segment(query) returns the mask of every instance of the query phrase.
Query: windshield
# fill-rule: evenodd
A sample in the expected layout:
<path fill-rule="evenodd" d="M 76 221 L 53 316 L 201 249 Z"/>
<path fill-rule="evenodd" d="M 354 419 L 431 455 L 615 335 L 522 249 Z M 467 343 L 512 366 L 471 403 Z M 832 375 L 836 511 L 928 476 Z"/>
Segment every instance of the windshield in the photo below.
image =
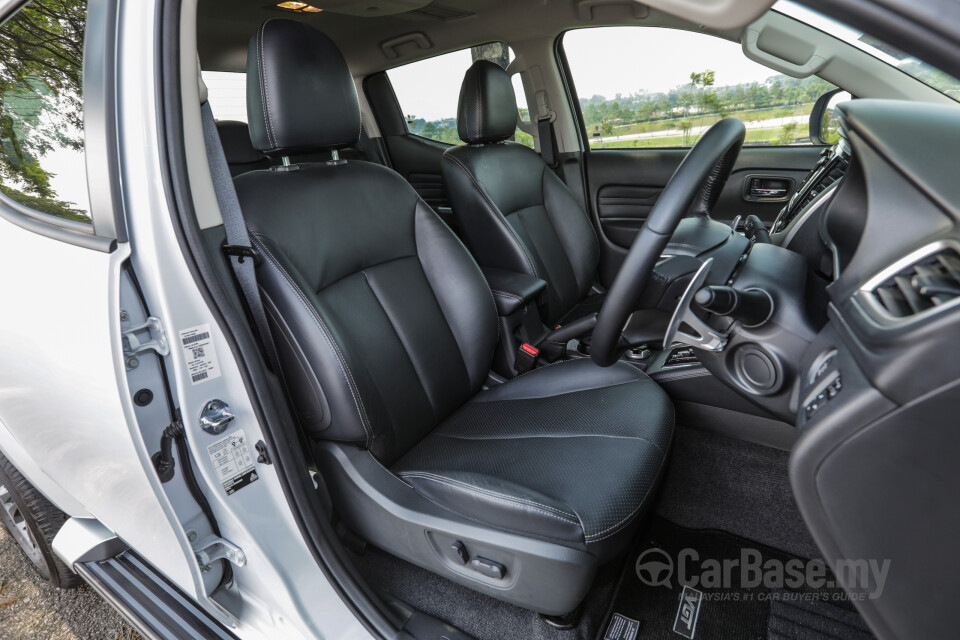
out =
<path fill-rule="evenodd" d="M 955 100 L 960 101 L 960 80 L 877 39 L 788 0 L 780 0 L 773 6 L 774 10 L 801 21 L 860 49 L 882 61 L 893 66 Z"/>

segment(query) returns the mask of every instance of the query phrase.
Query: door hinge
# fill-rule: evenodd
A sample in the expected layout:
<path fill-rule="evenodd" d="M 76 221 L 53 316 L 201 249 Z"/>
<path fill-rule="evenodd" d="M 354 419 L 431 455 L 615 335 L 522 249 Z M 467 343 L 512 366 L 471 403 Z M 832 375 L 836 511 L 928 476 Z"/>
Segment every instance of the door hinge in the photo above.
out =
<path fill-rule="evenodd" d="M 243 567 L 246 563 L 246 557 L 242 549 L 230 542 L 215 535 L 211 535 L 191 545 L 202 571 L 206 572 L 210 570 L 210 565 L 218 560 L 225 559 L 239 567 Z"/>
<path fill-rule="evenodd" d="M 162 323 L 159 318 L 150 316 L 144 323 L 131 326 L 121 329 L 124 356 L 129 357 L 151 349 L 163 357 L 169 355 L 170 349 Z M 125 312 L 121 312 L 122 319 Z"/>

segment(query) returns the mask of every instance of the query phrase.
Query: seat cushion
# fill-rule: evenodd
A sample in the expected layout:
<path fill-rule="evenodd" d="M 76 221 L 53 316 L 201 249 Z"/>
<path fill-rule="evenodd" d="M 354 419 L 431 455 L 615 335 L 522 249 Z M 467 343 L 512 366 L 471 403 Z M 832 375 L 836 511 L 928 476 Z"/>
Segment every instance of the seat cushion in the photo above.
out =
<path fill-rule="evenodd" d="M 673 405 L 658 384 L 633 367 L 623 363 L 604 369 L 587 360 L 572 360 L 550 365 L 480 393 L 444 421 L 392 467 L 393 471 L 427 498 L 460 515 L 492 527 L 590 551 L 604 561 L 627 545 L 665 465 L 674 427 Z"/>

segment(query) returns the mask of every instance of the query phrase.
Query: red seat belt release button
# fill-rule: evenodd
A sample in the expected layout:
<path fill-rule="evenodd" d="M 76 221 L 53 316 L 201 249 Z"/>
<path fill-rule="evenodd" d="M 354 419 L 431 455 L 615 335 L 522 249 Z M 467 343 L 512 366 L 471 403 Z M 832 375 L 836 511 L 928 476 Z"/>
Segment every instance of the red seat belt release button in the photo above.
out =
<path fill-rule="evenodd" d="M 515 360 L 514 368 L 518 374 L 526 373 L 534 368 L 540 352 L 539 349 L 527 343 L 523 343 L 518 350 Z"/>

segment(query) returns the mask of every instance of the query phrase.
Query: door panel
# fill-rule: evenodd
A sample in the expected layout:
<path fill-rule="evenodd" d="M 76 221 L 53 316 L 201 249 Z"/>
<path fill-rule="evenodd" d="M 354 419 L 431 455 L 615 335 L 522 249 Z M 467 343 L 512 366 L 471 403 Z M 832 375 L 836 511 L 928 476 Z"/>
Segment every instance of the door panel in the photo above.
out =
<path fill-rule="evenodd" d="M 451 207 L 441 171 L 441 162 L 443 154 L 450 145 L 405 133 L 401 135 L 393 135 L 383 136 L 394 169 L 411 184 L 420 196 L 434 209 L 438 210 L 442 207 Z"/>
<path fill-rule="evenodd" d="M 684 149 L 670 149 L 592 150 L 584 155 L 590 212 L 601 240 L 600 280 L 606 287 L 611 284 L 634 238 L 643 225 L 657 199 L 688 151 Z M 785 147 L 745 147 L 742 152 L 713 212 L 713 218 L 729 224 L 736 216 L 758 215 L 767 225 L 771 224 L 788 198 L 817 161 L 822 147 L 808 145 Z M 751 180 L 762 176 L 764 180 L 784 178 L 788 194 L 768 199 L 759 199 L 750 195 Z"/>

